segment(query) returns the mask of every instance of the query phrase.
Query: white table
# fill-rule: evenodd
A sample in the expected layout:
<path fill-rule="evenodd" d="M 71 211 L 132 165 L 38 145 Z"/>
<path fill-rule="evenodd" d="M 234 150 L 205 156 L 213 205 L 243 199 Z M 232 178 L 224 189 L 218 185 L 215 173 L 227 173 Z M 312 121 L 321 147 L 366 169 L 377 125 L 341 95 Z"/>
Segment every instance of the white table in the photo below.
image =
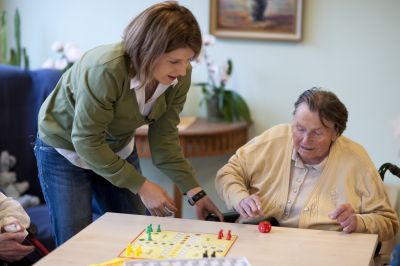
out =
<path fill-rule="evenodd" d="M 258 232 L 258 226 L 250 225 L 211 222 L 185 219 L 154 217 L 111 213 L 107 213 L 37 263 L 36 266 L 49 266 L 86 265 L 103 262 L 117 257 L 130 241 L 151 223 L 155 225 L 159 224 L 166 230 L 209 233 L 213 232 L 217 233 L 221 228 L 226 232 L 229 228 L 238 238 L 229 252 L 227 256 L 245 256 L 253 266 L 284 265 L 321 265 L 325 266 L 334 265 L 368 265 L 373 256 L 374 251 L 377 244 L 377 235 L 367 234 L 347 234 L 340 232 L 273 227 L 271 233 L 263 234 Z"/>

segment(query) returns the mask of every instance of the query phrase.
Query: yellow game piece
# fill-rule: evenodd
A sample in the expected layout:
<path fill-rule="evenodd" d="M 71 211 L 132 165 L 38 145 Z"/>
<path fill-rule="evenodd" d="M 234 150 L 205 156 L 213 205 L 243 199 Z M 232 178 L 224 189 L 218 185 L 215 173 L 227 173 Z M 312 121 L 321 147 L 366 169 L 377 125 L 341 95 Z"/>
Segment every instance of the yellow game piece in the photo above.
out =
<path fill-rule="evenodd" d="M 139 257 L 141 255 L 142 251 L 142 250 L 141 246 L 138 246 L 135 251 L 135 257 Z"/>
<path fill-rule="evenodd" d="M 128 244 L 126 248 L 126 255 L 129 256 L 131 255 L 133 250 L 131 244 Z"/>
<path fill-rule="evenodd" d="M 122 266 L 125 264 L 123 263 L 129 260 L 125 258 L 116 258 L 99 264 L 91 264 L 88 266 Z"/>

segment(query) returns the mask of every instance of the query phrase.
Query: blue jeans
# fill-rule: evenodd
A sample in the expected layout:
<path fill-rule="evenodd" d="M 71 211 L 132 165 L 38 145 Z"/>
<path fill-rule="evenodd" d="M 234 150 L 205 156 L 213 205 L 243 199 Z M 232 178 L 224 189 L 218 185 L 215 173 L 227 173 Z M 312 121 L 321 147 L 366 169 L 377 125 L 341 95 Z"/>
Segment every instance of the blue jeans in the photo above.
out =
<path fill-rule="evenodd" d="M 92 222 L 93 207 L 97 213 L 101 215 L 107 212 L 111 212 L 135 214 L 145 214 L 145 208 L 139 196 L 124 188 L 120 188 L 110 183 L 109 181 L 90 170 L 80 168 L 72 164 L 52 147 L 37 138 L 34 149 L 38 167 L 40 184 L 48 207 L 57 247 L 73 236 Z M 137 157 L 136 147 L 126 160 L 131 164 L 140 172 L 140 166 L 138 156 Z"/>

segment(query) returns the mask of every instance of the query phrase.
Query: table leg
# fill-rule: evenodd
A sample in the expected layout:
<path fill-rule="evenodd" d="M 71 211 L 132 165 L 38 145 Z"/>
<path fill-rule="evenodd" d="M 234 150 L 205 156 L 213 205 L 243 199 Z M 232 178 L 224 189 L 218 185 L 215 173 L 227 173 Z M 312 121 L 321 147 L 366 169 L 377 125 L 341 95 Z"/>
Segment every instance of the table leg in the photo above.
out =
<path fill-rule="evenodd" d="M 174 199 L 175 205 L 177 209 L 177 212 L 175 214 L 175 218 L 181 218 L 182 216 L 182 196 L 181 192 L 175 184 L 174 186 Z"/>

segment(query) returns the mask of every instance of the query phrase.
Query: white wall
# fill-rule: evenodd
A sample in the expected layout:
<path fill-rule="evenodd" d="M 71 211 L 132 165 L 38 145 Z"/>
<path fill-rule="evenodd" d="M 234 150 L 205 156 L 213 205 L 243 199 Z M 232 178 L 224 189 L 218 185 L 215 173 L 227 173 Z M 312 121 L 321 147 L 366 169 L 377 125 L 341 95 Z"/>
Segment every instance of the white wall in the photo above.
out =
<path fill-rule="evenodd" d="M 210 53 L 217 62 L 222 62 L 229 57 L 233 59 L 235 69 L 233 86 L 243 95 L 251 107 L 255 123 L 251 131 L 253 136 L 276 124 L 290 121 L 293 103 L 301 92 L 313 86 L 322 86 L 335 92 L 348 107 L 350 115 L 346 135 L 364 145 L 377 167 L 387 161 L 399 164 L 400 141 L 393 136 L 392 122 L 400 116 L 399 104 L 400 96 L 400 29 L 400 0 L 307 0 L 304 5 L 303 40 L 297 43 L 264 41 L 218 39 L 216 44 L 210 48 Z M 74 41 L 84 50 L 100 44 L 118 41 L 126 24 L 143 9 L 159 1 L 103 0 L 37 0 L 33 1 L 21 0 L 0 0 L 0 5 L 5 7 L 11 15 L 17 6 L 20 10 L 22 21 L 22 45 L 27 46 L 33 68 L 39 67 L 44 60 L 51 55 L 50 46 L 55 40 Z M 198 159 L 193 160 L 201 178 L 212 191 L 212 179 L 215 172 L 229 157 L 220 157 L 216 160 Z M 204 33 L 208 33 L 209 19 L 209 2 L 202 0 L 185 0 L 180 2 L 192 10 L 198 20 Z M 204 114 L 203 110 L 199 110 L 198 103 L 200 95 L 198 88 L 194 87 L 191 91 L 184 113 L 188 115 Z M 145 159 L 143 163 L 145 173 L 150 176 L 158 176 L 158 172 L 151 167 L 150 161 Z M 193 81 L 203 81 L 207 78 L 204 69 L 194 69 Z M 399 184 L 399 180 L 389 175 L 385 178 L 388 183 Z M 185 216 L 192 217 L 190 210 L 185 210 Z M 216 165 L 210 168 L 210 162 Z"/>

